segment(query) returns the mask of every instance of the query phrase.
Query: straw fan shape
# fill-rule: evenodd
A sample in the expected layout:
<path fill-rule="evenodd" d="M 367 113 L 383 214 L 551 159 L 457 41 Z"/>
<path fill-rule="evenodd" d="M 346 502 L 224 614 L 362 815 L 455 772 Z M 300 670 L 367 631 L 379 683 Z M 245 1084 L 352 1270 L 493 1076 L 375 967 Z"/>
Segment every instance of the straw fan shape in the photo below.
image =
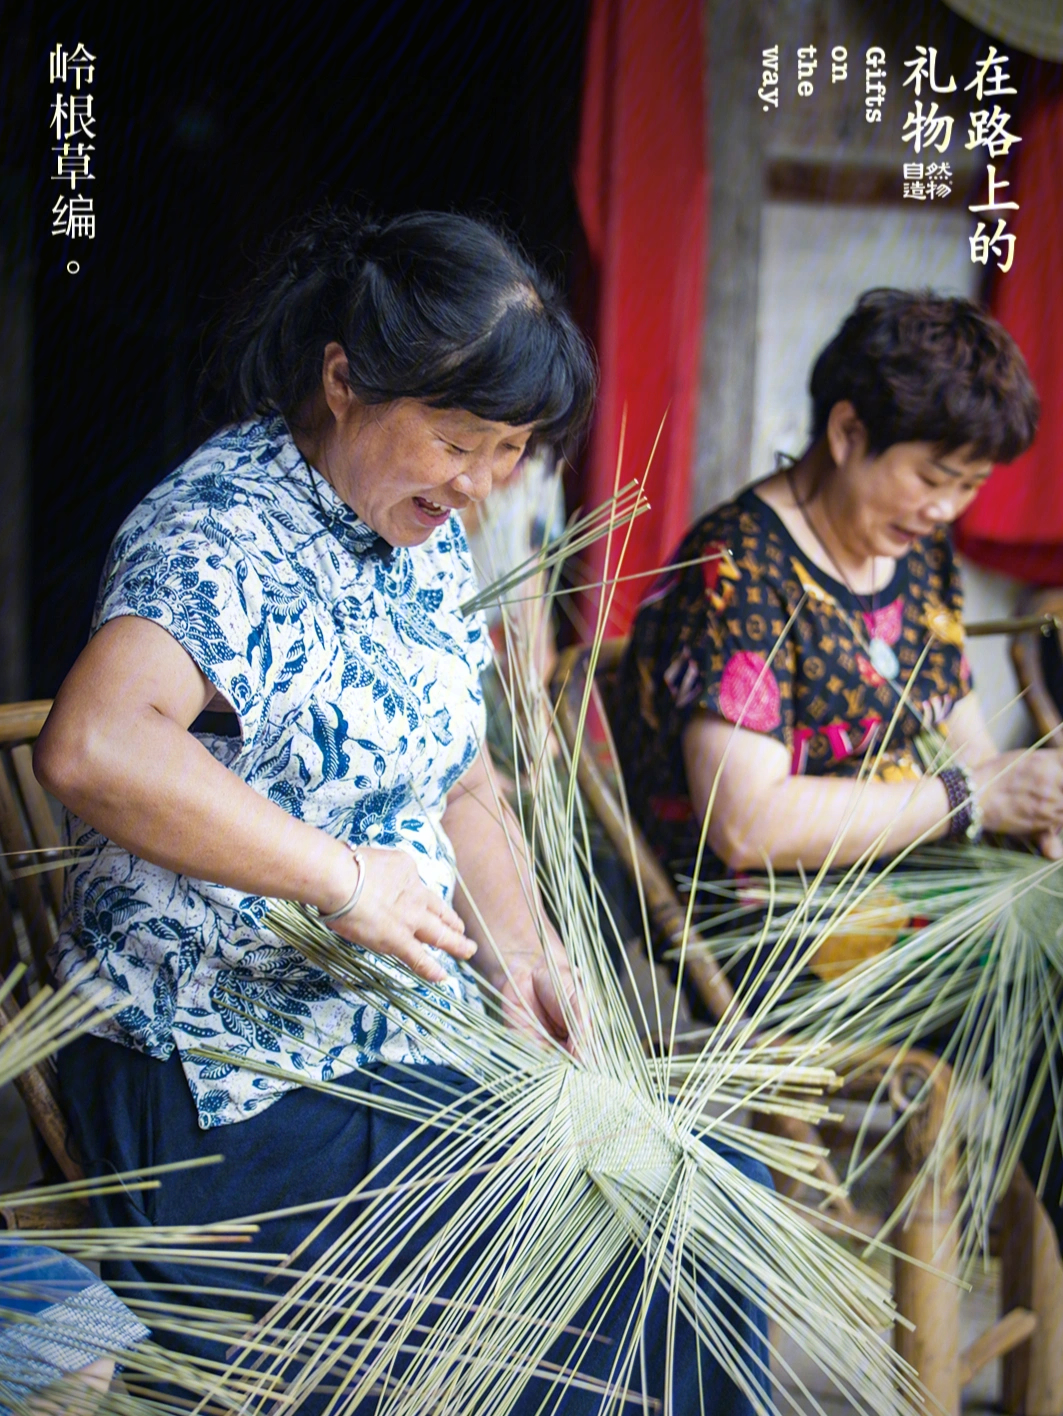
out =
<path fill-rule="evenodd" d="M 689 947 L 707 949 L 724 961 L 757 952 L 757 976 L 778 973 L 764 1021 L 789 1037 L 813 1036 L 828 1047 L 823 1057 L 840 1072 L 852 1074 L 870 1049 L 899 1045 L 902 1055 L 880 1083 L 883 1098 L 907 1046 L 931 1045 L 954 1070 L 944 1122 L 921 1179 L 942 1195 L 948 1155 L 958 1147 L 960 1164 L 947 1183 L 957 1189 L 957 1238 L 962 1269 L 988 1255 L 991 1214 L 1009 1186 L 1042 1089 L 1052 1087 L 1057 1128 L 1054 1143 L 1063 1144 L 1063 1100 L 1058 1065 L 1063 1035 L 1063 864 L 1029 852 L 990 846 L 938 847 L 923 845 L 874 870 L 865 861 L 846 871 L 825 871 L 809 882 L 770 876 L 698 883 L 695 896 L 710 901 L 710 937 Z M 872 1147 L 859 1137 L 847 1181 L 853 1182 L 892 1140 L 892 1132 Z M 918 1196 L 916 1187 L 893 1219 L 899 1221 Z M 1043 1188 L 1045 1176 L 1032 1175 L 1034 1185 Z"/>
<path fill-rule="evenodd" d="M 824 1092 L 834 1081 L 809 1044 L 767 1050 L 756 1035 L 756 1018 L 716 1030 L 696 1055 L 646 1056 L 599 926 L 586 826 L 574 784 L 550 732 L 550 703 L 532 665 L 545 601 L 510 621 L 507 684 L 524 848 L 535 862 L 542 898 L 583 989 L 579 1011 L 570 1017 L 575 1056 L 547 1037 L 529 1037 L 503 1024 L 499 999 L 487 996 L 484 1009 L 462 1005 L 396 964 L 341 940 L 303 908 L 278 901 L 269 912 L 268 926 L 320 968 L 400 1023 L 476 1084 L 473 1092 L 426 1104 L 415 1078 L 358 1097 L 362 1103 L 423 1123 L 423 1142 L 347 1195 L 322 1225 L 353 1215 L 343 1232 L 254 1332 L 284 1356 L 235 1356 L 231 1373 L 246 1385 L 283 1379 L 292 1410 L 318 1387 L 332 1391 L 327 1411 L 340 1413 L 375 1393 L 386 1416 L 421 1416 L 427 1410 L 505 1416 L 533 1372 L 554 1384 L 541 1410 L 557 1410 L 569 1388 L 589 1385 L 607 1397 L 602 1410 L 624 1410 L 638 1365 L 645 1306 L 658 1281 L 670 1294 L 669 1343 L 680 1314 L 765 1416 L 763 1357 L 750 1342 L 735 1296 L 760 1304 L 859 1412 L 896 1412 L 919 1402 L 915 1379 L 887 1342 L 894 1313 L 887 1283 L 812 1226 L 797 1209 L 737 1171 L 715 1148 L 721 1144 L 790 1174 L 811 1178 L 819 1153 L 740 1125 L 740 1108 L 783 1111 L 814 1121 L 825 1113 Z M 643 1260 L 647 1279 L 603 1387 L 582 1377 L 578 1356 L 566 1370 L 550 1372 L 546 1356 L 595 1292 L 610 1298 Z M 819 1409 L 776 1352 L 775 1397 L 782 1407 Z M 674 1040 L 675 1023 L 654 999 L 655 1033 Z M 580 1352 L 601 1341 L 593 1318 L 580 1329 Z M 479 601 L 509 593 L 516 582 L 510 575 Z M 397 1273 L 395 1251 L 400 1234 L 405 1258 Z M 204 1056 L 247 1063 L 204 1048 Z M 266 1394 L 247 1409 L 267 1410 Z"/>

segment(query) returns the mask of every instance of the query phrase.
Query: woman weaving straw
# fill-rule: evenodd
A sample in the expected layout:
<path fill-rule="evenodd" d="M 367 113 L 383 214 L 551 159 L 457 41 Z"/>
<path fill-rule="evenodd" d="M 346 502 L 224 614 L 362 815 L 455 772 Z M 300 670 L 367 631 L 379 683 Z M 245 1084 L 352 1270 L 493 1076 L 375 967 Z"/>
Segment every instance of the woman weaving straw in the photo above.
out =
<path fill-rule="evenodd" d="M 328 215 L 296 235 L 250 291 L 223 355 L 231 421 L 149 494 L 121 528 L 106 565 L 90 641 L 60 690 L 34 756 L 39 779 L 67 806 L 77 862 L 69 871 L 56 967 L 60 979 L 91 961 L 94 995 L 114 1016 L 59 1057 L 63 1100 L 89 1174 L 224 1154 L 223 1166 L 177 1173 L 146 1199 L 120 1193 L 94 1201 L 99 1224 L 182 1224 L 310 1206 L 349 1191 L 401 1143 L 420 1144 L 416 1125 L 358 1100 L 390 1081 L 448 1101 L 472 1085 L 386 1012 L 376 1011 L 279 940 L 263 923 L 269 897 L 303 902 L 344 939 L 398 961 L 468 1003 L 477 996 L 469 961 L 502 993 L 512 1027 L 567 1043 L 575 1002 L 566 958 L 541 928 L 518 830 L 500 799 L 486 754 L 480 677 L 490 653 L 483 617 L 458 612 L 475 588 L 458 512 L 488 495 L 536 440 L 578 433 L 591 411 L 593 360 L 551 286 L 499 233 L 461 216 L 417 213 L 380 224 Z M 719 1365 L 702 1357 L 680 1312 L 674 1373 L 663 1370 L 672 1318 L 660 1288 L 646 1317 L 645 1393 L 658 1401 L 669 1381 L 675 1411 L 743 1411 L 749 1403 Z M 315 1212 L 280 1215 L 263 1224 L 261 1246 L 288 1255 L 313 1235 L 300 1267 L 324 1248 Z M 178 1262 L 108 1264 L 104 1276 L 153 1288 L 205 1280 Z M 634 1269 L 608 1310 L 623 1325 L 640 1302 L 641 1279 Z M 349 1101 L 269 1075 L 269 1067 L 350 1088 Z M 603 1397 L 577 1385 L 563 1395 L 565 1412 L 597 1411 Z M 238 1308 L 256 1296 L 250 1281 L 230 1272 L 206 1280 L 240 1288 Z M 609 1341 L 586 1359 L 591 1375 L 609 1372 Z M 763 1316 L 750 1308 L 745 1345 L 762 1343 Z M 520 1410 L 538 1408 L 546 1388 L 530 1381 Z M 193 1054 L 205 1045 L 234 1059 L 226 1066 Z M 268 1307 L 284 1292 L 280 1282 L 256 1295 Z"/>
<path fill-rule="evenodd" d="M 964 647 L 961 582 L 947 533 L 998 462 L 1010 462 L 1032 442 L 1040 406 L 1020 353 L 1004 329 L 966 300 L 880 288 L 865 293 L 816 362 L 811 375 L 812 433 L 806 453 L 703 518 L 689 533 L 666 571 L 641 606 L 609 706 L 632 808 L 660 856 L 681 876 L 699 859 L 703 821 L 709 810 L 701 879 L 769 868 L 781 872 L 893 857 L 916 841 L 976 842 L 984 831 L 1026 838 L 1051 860 L 1063 855 L 1063 753 L 997 753 L 973 692 Z M 1052 1095 L 1046 1088 L 1023 1157 L 1037 1179 L 1052 1129 Z M 929 728 L 946 735 L 950 764 L 931 777 L 923 773 L 918 741 Z M 1056 1167 L 1044 1193 L 1058 1232 L 1063 1172 Z M 829 939 L 810 965 L 824 978 L 833 978 Z M 886 948 L 895 930 L 863 941 L 869 951 Z"/>

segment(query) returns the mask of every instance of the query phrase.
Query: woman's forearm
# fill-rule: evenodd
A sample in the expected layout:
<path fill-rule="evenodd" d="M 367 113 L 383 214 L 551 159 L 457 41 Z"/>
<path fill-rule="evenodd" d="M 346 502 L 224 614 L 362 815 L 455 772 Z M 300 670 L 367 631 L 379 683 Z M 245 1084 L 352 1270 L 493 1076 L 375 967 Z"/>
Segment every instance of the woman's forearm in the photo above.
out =
<path fill-rule="evenodd" d="M 64 742 L 45 743 L 35 762 L 39 778 L 66 806 L 115 843 L 146 860 L 183 875 L 254 894 L 286 898 L 313 904 L 327 912 L 341 905 L 356 873 L 349 851 L 325 832 L 301 822 L 254 790 L 213 757 L 189 732 L 152 710 L 124 716 L 112 731 L 95 726 L 89 743 L 64 753 Z"/>
<path fill-rule="evenodd" d="M 944 786 L 933 777 L 891 782 L 822 776 L 789 775 L 789 756 L 780 743 L 706 715 L 692 720 L 683 734 L 683 753 L 693 807 L 701 820 L 710 809 L 706 840 L 713 853 L 734 870 L 762 870 L 768 864 L 777 869 L 817 868 L 829 858 L 839 865 L 848 865 L 870 853 L 874 857 L 891 855 L 918 840 L 939 838 L 948 831 L 948 802 Z"/>
<path fill-rule="evenodd" d="M 828 858 L 841 867 L 865 857 L 891 856 L 919 839 L 937 839 L 947 832 L 948 803 L 944 787 L 934 778 L 889 783 L 818 777 L 790 777 L 752 800 L 733 817 L 726 831 L 718 832 L 727 864 L 736 869 L 761 869 L 769 862 L 774 869 L 819 868 Z"/>
<path fill-rule="evenodd" d="M 948 746 L 968 768 L 974 768 L 989 762 L 999 754 L 983 715 L 977 695 L 973 690 L 956 703 L 945 722 L 944 729 Z"/>
<path fill-rule="evenodd" d="M 451 795 L 442 824 L 454 848 L 460 879 L 454 905 L 464 921 L 467 935 L 477 942 L 476 968 L 496 987 L 501 988 L 506 972 L 498 951 L 508 960 L 519 954 L 539 956 L 542 951 L 541 926 L 547 939 L 555 937 L 541 910 L 538 891 L 529 871 L 520 827 L 514 814 L 501 795 L 497 779 L 482 757 Z"/>

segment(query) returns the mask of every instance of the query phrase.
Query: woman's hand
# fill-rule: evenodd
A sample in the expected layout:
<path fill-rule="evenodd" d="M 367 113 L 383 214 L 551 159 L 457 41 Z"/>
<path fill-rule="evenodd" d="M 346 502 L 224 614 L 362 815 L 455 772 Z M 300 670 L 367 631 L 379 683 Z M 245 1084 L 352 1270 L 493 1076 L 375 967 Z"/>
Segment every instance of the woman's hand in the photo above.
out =
<path fill-rule="evenodd" d="M 1032 838 L 1033 843 L 1045 858 L 1051 860 L 1058 860 L 1063 859 L 1063 842 L 1058 831 L 1053 830 L 1035 834 Z"/>
<path fill-rule="evenodd" d="M 528 862 L 519 825 L 505 801 L 487 753 L 482 752 L 450 793 L 443 825 L 455 851 L 460 878 L 455 900 L 480 948 L 475 967 L 503 999 L 503 1014 L 509 1026 L 545 1044 L 544 1032 L 574 1053 L 578 1039 L 571 1034 L 568 1021 L 587 1017 L 562 944 L 546 920 Z"/>
<path fill-rule="evenodd" d="M 356 907 L 328 926 L 344 938 L 384 955 L 399 959 L 415 973 L 429 982 L 441 983 L 449 976 L 425 946 L 430 944 L 457 959 L 468 960 L 476 953 L 476 944 L 465 936 L 464 924 L 455 911 L 421 881 L 411 856 L 398 849 L 360 847 L 358 852 L 365 872 L 363 889 Z M 347 883 L 338 882 L 333 909 L 339 909 L 354 890 L 357 878 L 357 865 L 352 856 Z"/>
<path fill-rule="evenodd" d="M 1058 834 L 1063 825 L 1063 752 L 1051 748 L 1032 751 L 1015 751 L 999 754 L 973 769 L 972 774 L 982 809 L 984 830 L 991 832 L 1031 837 L 1046 857 L 1058 860 L 1063 854 Z"/>
<path fill-rule="evenodd" d="M 585 1018 L 585 1010 L 581 1007 L 579 990 L 564 953 L 558 943 L 551 951 L 554 974 L 544 952 L 540 949 L 507 955 L 508 976 L 501 986 L 504 1017 L 510 1028 L 543 1043 L 543 1032 L 560 1043 L 575 1056 L 575 1040 L 569 1025 L 570 1020 Z"/>

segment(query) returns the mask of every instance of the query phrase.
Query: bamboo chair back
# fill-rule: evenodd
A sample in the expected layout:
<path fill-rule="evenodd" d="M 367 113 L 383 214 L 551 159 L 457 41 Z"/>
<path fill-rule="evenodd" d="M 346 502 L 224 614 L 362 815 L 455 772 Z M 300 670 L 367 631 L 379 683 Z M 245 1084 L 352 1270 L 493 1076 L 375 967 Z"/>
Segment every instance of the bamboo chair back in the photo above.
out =
<path fill-rule="evenodd" d="M 17 873 L 24 867 L 46 862 L 48 850 L 60 855 L 61 843 L 45 793 L 32 773 L 32 746 L 51 707 L 50 699 L 0 706 L 0 839 L 8 871 L 13 873 L 12 892 L 24 930 L 30 968 L 27 988 L 49 981 L 47 956 L 55 938 L 55 924 L 61 905 L 62 869 L 26 876 Z M 21 956 L 15 927 L 6 892 L 0 905 L 0 967 L 6 975 Z"/>
<path fill-rule="evenodd" d="M 1016 672 L 1039 737 L 1057 734 L 1051 740 L 1051 746 L 1063 747 L 1058 731 L 1063 723 L 1063 587 L 1035 592 L 1024 607 L 1032 615 L 1055 615 L 1057 622 L 1054 628 L 1049 620 L 1042 628 L 1027 629 L 1013 636 L 1011 650 Z"/>
<path fill-rule="evenodd" d="M 678 944 L 683 937 L 686 913 L 679 900 L 672 881 L 635 822 L 626 819 L 619 796 L 623 784 L 615 781 L 609 764 L 600 758 L 593 741 L 585 736 L 583 750 L 576 765 L 579 784 L 630 878 L 640 880 L 654 936 L 667 945 Z M 558 726 L 570 750 L 574 749 L 581 708 L 586 690 L 590 651 L 582 646 L 564 651 L 554 677 Z M 714 1021 L 720 1021 L 735 996 L 727 976 L 710 954 L 701 954 L 688 957 L 684 968 Z M 591 689 L 593 709 L 609 743 L 608 718 L 602 699 L 602 686 L 608 695 L 608 683 L 619 664 L 627 641 L 613 638 L 602 644 Z"/>
<path fill-rule="evenodd" d="M 54 942 L 62 899 L 62 868 L 23 876 L 21 869 L 62 856 L 62 846 L 49 803 L 32 770 L 32 748 L 52 705 L 49 699 L 0 706 L 0 851 L 4 863 L 0 880 L 0 973 L 5 979 L 20 962 L 26 965 L 26 973 L 1 1007 L 8 1022 L 36 990 L 51 983 L 48 954 Z M 83 1178 L 83 1171 L 66 1149 L 67 1126 L 58 1103 L 57 1073 L 50 1059 L 31 1067 L 15 1081 L 33 1126 L 61 1176 L 69 1181 Z M 17 1214 L 18 1227 L 37 1227 L 26 1223 L 30 1215 L 20 1210 Z M 53 1206 L 41 1222 L 56 1219 Z M 10 1225 L 13 1215 L 4 1214 Z"/>

